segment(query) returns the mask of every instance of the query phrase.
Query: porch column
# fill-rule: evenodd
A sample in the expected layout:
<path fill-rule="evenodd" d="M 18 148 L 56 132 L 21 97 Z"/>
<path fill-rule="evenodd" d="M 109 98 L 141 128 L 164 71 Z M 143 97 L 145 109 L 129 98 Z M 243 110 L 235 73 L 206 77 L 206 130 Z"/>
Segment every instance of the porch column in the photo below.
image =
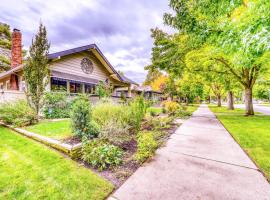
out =
<path fill-rule="evenodd" d="M 128 97 L 131 97 L 131 88 L 132 87 L 128 86 Z"/>
<path fill-rule="evenodd" d="M 85 92 L 85 85 L 86 84 L 82 83 L 82 91 L 83 95 Z"/>
<path fill-rule="evenodd" d="M 67 93 L 70 94 L 70 82 L 71 81 L 67 80 Z"/>

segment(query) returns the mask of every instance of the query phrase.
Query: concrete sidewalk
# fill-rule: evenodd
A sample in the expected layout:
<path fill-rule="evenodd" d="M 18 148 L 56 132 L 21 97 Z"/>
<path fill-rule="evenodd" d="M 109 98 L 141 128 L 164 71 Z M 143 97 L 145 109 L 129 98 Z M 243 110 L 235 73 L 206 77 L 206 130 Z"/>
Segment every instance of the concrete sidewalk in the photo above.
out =
<path fill-rule="evenodd" d="M 138 169 L 109 199 L 126 200 L 196 200 L 216 199 L 219 200 L 225 199 L 246 200 L 270 200 L 270 185 L 254 164 L 215 117 L 211 111 L 206 106 L 202 105 L 193 115 L 190 119 L 185 122 L 171 137 L 164 148 L 159 149 L 153 160 Z"/>

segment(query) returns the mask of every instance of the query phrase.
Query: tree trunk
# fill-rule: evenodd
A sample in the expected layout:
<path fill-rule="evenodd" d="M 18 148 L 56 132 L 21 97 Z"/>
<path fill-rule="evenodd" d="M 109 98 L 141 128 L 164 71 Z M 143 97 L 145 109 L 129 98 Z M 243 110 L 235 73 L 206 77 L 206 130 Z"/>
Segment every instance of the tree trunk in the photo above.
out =
<path fill-rule="evenodd" d="M 217 106 L 220 107 L 221 107 L 221 95 L 217 95 Z"/>
<path fill-rule="evenodd" d="M 186 103 L 185 101 L 186 105 L 187 107 L 189 103 L 188 97 L 186 97 Z"/>
<path fill-rule="evenodd" d="M 211 101 L 211 96 L 209 96 L 208 102 L 210 105 Z"/>
<path fill-rule="evenodd" d="M 251 87 L 249 88 L 245 88 L 245 107 L 246 115 L 254 115 L 254 112 L 252 98 L 252 89 Z"/>
<path fill-rule="evenodd" d="M 234 101 L 233 92 L 232 91 L 228 91 L 227 100 L 227 109 L 230 110 L 234 110 Z"/>

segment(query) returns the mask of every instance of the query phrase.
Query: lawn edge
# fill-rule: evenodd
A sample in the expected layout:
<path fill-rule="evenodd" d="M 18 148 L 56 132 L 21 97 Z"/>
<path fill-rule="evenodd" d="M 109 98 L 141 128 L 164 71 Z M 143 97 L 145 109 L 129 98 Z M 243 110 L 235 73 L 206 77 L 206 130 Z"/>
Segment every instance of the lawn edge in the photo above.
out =
<path fill-rule="evenodd" d="M 26 137 L 39 142 L 40 143 L 53 148 L 64 153 L 72 158 L 76 158 L 76 155 L 75 155 L 82 145 L 82 143 L 77 144 L 73 145 L 67 144 L 59 141 L 55 139 L 44 136 L 42 136 L 33 132 L 28 131 L 24 129 L 18 128 L 13 127 L 2 122 L 0 122 L 0 126 L 1 125 L 21 135 L 26 136 Z"/>
<path fill-rule="evenodd" d="M 226 127 L 221 120 L 217 117 L 216 113 L 211 110 L 208 105 L 207 106 L 210 110 L 215 116 L 225 129 L 230 135 L 233 139 L 238 145 L 242 150 L 250 159 L 258 169 L 255 169 L 258 171 L 264 176 L 268 183 L 270 183 L 270 177 L 267 176 L 264 172 L 265 171 L 262 171 L 260 167 L 244 148 L 241 147 L 241 146 L 236 139 L 232 134 Z"/>

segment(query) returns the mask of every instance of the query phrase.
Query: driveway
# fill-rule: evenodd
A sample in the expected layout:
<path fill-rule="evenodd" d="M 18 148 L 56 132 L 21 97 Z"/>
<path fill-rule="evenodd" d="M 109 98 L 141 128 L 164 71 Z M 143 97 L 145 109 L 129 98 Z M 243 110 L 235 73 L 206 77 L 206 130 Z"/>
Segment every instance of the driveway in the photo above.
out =
<path fill-rule="evenodd" d="M 145 164 L 136 171 L 109 199 L 126 200 L 196 200 L 200 199 L 205 200 L 209 199 L 226 200 L 230 199 L 241 200 L 270 200 L 270 185 L 254 164 L 215 117 L 213 113 L 204 104 L 193 114 L 194 115 L 181 126 L 172 134 L 165 147 L 158 150 L 154 158 L 150 162 Z"/>
<path fill-rule="evenodd" d="M 254 107 L 254 111 L 256 112 L 260 112 L 266 115 L 270 115 L 270 106 L 264 106 L 259 104 L 255 104 L 253 105 Z M 237 108 L 241 108 L 245 109 L 245 105 L 243 104 L 235 104 L 236 109 Z"/>

